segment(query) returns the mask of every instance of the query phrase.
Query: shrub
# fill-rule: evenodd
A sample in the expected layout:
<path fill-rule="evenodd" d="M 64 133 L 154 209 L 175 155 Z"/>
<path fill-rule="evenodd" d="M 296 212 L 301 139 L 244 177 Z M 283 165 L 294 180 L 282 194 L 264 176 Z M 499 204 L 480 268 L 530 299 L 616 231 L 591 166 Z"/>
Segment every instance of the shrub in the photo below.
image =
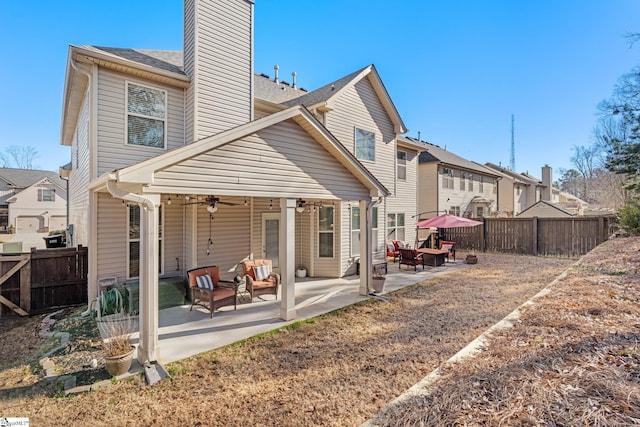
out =
<path fill-rule="evenodd" d="M 631 199 L 619 212 L 619 218 L 620 226 L 625 229 L 629 232 L 636 235 L 640 234 L 640 199 Z"/>

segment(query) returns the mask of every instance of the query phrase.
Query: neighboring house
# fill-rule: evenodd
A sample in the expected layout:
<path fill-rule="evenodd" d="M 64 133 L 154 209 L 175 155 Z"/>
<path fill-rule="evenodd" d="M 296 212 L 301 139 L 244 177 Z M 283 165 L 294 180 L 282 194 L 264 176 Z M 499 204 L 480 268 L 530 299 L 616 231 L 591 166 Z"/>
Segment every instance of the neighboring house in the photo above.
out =
<path fill-rule="evenodd" d="M 4 168 L 0 168 L 0 231 L 11 230 L 16 233 L 42 233 L 54 230 L 64 230 L 66 226 L 66 208 L 67 204 L 66 183 L 55 172 L 39 170 Z"/>
<path fill-rule="evenodd" d="M 532 177 L 527 174 L 522 174 L 512 171 L 507 168 L 491 163 L 486 163 L 485 166 L 501 176 L 498 186 L 498 195 L 499 203 L 497 215 L 500 216 L 512 217 L 517 215 L 531 206 L 541 199 L 543 184 L 536 178 Z"/>
<path fill-rule="evenodd" d="M 540 200 L 517 215 L 518 218 L 531 218 L 535 217 L 542 218 L 563 218 L 576 216 L 575 214 L 563 208 L 557 204 L 542 200 Z"/>
<path fill-rule="evenodd" d="M 181 275 L 195 266 L 217 265 L 225 278 L 232 278 L 245 258 L 270 258 L 282 278 L 280 316 L 287 321 L 296 317 L 294 293 L 296 267 L 303 266 L 315 277 L 340 277 L 355 272 L 355 261 L 361 262 L 360 293 L 367 294 L 371 286 L 371 263 L 385 257 L 384 242 L 386 235 L 400 236 L 413 224 L 416 201 L 417 158 L 422 145 L 398 138 L 406 129 L 374 67 L 370 65 L 311 93 L 253 72 L 253 0 L 216 1 L 185 1 L 184 52 L 141 50 L 87 46 L 70 46 L 65 81 L 61 143 L 72 147 L 72 161 L 69 176 L 70 214 L 74 243 L 89 246 L 89 299 L 97 296 L 99 278 L 116 276 L 120 282 L 132 278 L 140 279 L 140 361 L 157 359 L 157 292 L 159 275 Z"/>
<path fill-rule="evenodd" d="M 501 176 L 484 166 L 465 159 L 436 145 L 425 143 L 427 151 L 420 154 L 419 159 L 418 186 L 419 191 L 418 200 L 418 213 L 422 219 L 429 218 L 447 212 L 454 215 L 472 218 L 481 218 L 493 215 L 497 208 L 498 204 L 497 182 Z"/>

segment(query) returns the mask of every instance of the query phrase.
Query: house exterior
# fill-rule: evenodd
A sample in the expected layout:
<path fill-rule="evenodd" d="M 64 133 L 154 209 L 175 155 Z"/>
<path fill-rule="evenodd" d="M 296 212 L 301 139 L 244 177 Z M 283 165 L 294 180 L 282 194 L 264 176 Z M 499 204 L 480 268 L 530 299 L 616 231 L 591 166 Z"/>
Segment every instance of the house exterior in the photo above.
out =
<path fill-rule="evenodd" d="M 0 168 L 0 231 L 11 231 L 17 233 L 42 233 L 55 230 L 64 230 L 66 226 L 66 211 L 67 203 L 66 182 L 55 172 L 39 170 L 4 168 Z"/>
<path fill-rule="evenodd" d="M 455 215 L 471 218 L 481 218 L 492 215 L 496 210 L 499 203 L 499 196 L 497 192 L 498 181 L 501 177 L 497 173 L 481 165 L 463 158 L 434 144 L 425 143 L 427 151 L 420 154 L 419 158 L 418 185 L 419 190 L 418 201 L 418 212 L 421 219 L 434 217 L 445 212 Z"/>
<path fill-rule="evenodd" d="M 498 197 L 499 201 L 498 212 L 499 216 L 513 217 L 542 199 L 543 183 L 538 179 L 527 174 L 522 174 L 512 171 L 507 168 L 491 163 L 485 163 L 486 167 L 501 176 L 498 186 Z"/>
<path fill-rule="evenodd" d="M 398 138 L 406 129 L 374 67 L 370 65 L 311 93 L 253 72 L 253 0 L 212 1 L 185 1 L 183 52 L 141 50 L 87 46 L 70 46 L 64 92 L 61 144 L 71 146 L 72 158 L 69 176 L 69 213 L 73 242 L 89 247 L 89 299 L 97 297 L 99 278 L 116 276 L 120 282 L 136 277 L 140 284 L 140 361 L 157 360 L 158 282 L 160 276 L 184 275 L 187 269 L 208 265 L 218 265 L 224 279 L 234 277 L 243 259 L 270 258 L 282 279 L 280 317 L 286 320 L 295 318 L 295 268 L 304 267 L 314 277 L 340 277 L 355 272 L 357 262 L 361 262 L 360 293 L 369 294 L 373 261 L 384 258 L 384 237 L 389 233 L 401 234 L 411 223 L 416 203 L 417 158 L 422 146 Z"/>

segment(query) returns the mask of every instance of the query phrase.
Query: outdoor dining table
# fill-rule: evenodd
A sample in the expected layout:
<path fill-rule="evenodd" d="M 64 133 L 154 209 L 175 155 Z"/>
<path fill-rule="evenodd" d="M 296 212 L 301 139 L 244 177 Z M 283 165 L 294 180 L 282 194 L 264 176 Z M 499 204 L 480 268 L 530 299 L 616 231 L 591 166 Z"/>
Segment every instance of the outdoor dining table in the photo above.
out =
<path fill-rule="evenodd" d="M 431 265 L 435 267 L 438 266 L 443 265 L 445 261 L 445 257 L 447 256 L 448 252 L 447 250 L 434 249 L 430 248 L 421 248 L 415 250 L 419 253 L 423 255 L 423 265 Z"/>

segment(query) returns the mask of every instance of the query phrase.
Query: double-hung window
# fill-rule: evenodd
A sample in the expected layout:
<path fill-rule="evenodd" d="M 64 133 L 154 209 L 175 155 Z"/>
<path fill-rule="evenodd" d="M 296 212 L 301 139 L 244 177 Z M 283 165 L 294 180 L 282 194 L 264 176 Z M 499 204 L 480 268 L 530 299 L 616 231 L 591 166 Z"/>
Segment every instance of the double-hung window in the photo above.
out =
<path fill-rule="evenodd" d="M 405 213 L 388 213 L 387 215 L 388 231 L 387 235 L 389 240 L 398 240 L 405 241 Z"/>
<path fill-rule="evenodd" d="M 467 176 L 465 172 L 461 172 L 460 175 L 460 189 L 461 191 L 465 191 L 465 187 Z"/>
<path fill-rule="evenodd" d="M 467 190 L 471 192 L 473 191 L 473 186 L 474 188 L 473 181 L 473 174 L 468 174 L 468 186 Z"/>
<path fill-rule="evenodd" d="M 361 255 L 360 240 L 361 222 L 360 207 L 351 207 L 351 256 Z M 378 207 L 372 207 L 372 252 L 378 252 Z"/>
<path fill-rule="evenodd" d="M 130 278 L 139 276 L 140 249 L 140 207 L 136 205 L 128 206 L 128 216 L 129 220 L 128 225 L 128 260 L 129 270 L 128 277 Z M 159 219 L 159 241 L 158 245 L 159 267 L 159 273 L 162 273 L 163 247 L 163 209 L 161 205 L 158 211 Z"/>
<path fill-rule="evenodd" d="M 55 201 L 55 190 L 51 189 L 42 188 L 38 188 L 38 199 L 36 199 L 40 202 L 50 202 Z"/>
<path fill-rule="evenodd" d="M 481 174 L 479 177 L 479 192 L 482 193 L 484 192 L 484 178 Z"/>
<path fill-rule="evenodd" d="M 321 258 L 334 258 L 334 250 L 335 216 L 334 218 L 335 208 L 332 206 L 321 206 L 318 210 L 318 256 Z"/>
<path fill-rule="evenodd" d="M 365 130 L 359 128 L 355 128 L 355 134 L 354 138 L 355 142 L 355 154 L 356 158 L 360 160 L 371 161 L 375 161 L 375 133 Z"/>
<path fill-rule="evenodd" d="M 137 145 L 166 149 L 167 93 L 165 90 L 158 89 L 127 82 L 126 85 L 126 104 L 127 130 L 126 143 L 130 145 Z"/>
<path fill-rule="evenodd" d="M 447 189 L 454 189 L 454 174 L 452 169 L 447 168 L 443 168 L 442 171 L 442 188 Z"/>
<path fill-rule="evenodd" d="M 399 180 L 406 181 L 407 169 L 407 153 L 404 151 L 397 151 L 397 179 Z"/>
<path fill-rule="evenodd" d="M 449 214 L 452 215 L 460 216 L 460 206 L 451 206 L 449 210 Z"/>

